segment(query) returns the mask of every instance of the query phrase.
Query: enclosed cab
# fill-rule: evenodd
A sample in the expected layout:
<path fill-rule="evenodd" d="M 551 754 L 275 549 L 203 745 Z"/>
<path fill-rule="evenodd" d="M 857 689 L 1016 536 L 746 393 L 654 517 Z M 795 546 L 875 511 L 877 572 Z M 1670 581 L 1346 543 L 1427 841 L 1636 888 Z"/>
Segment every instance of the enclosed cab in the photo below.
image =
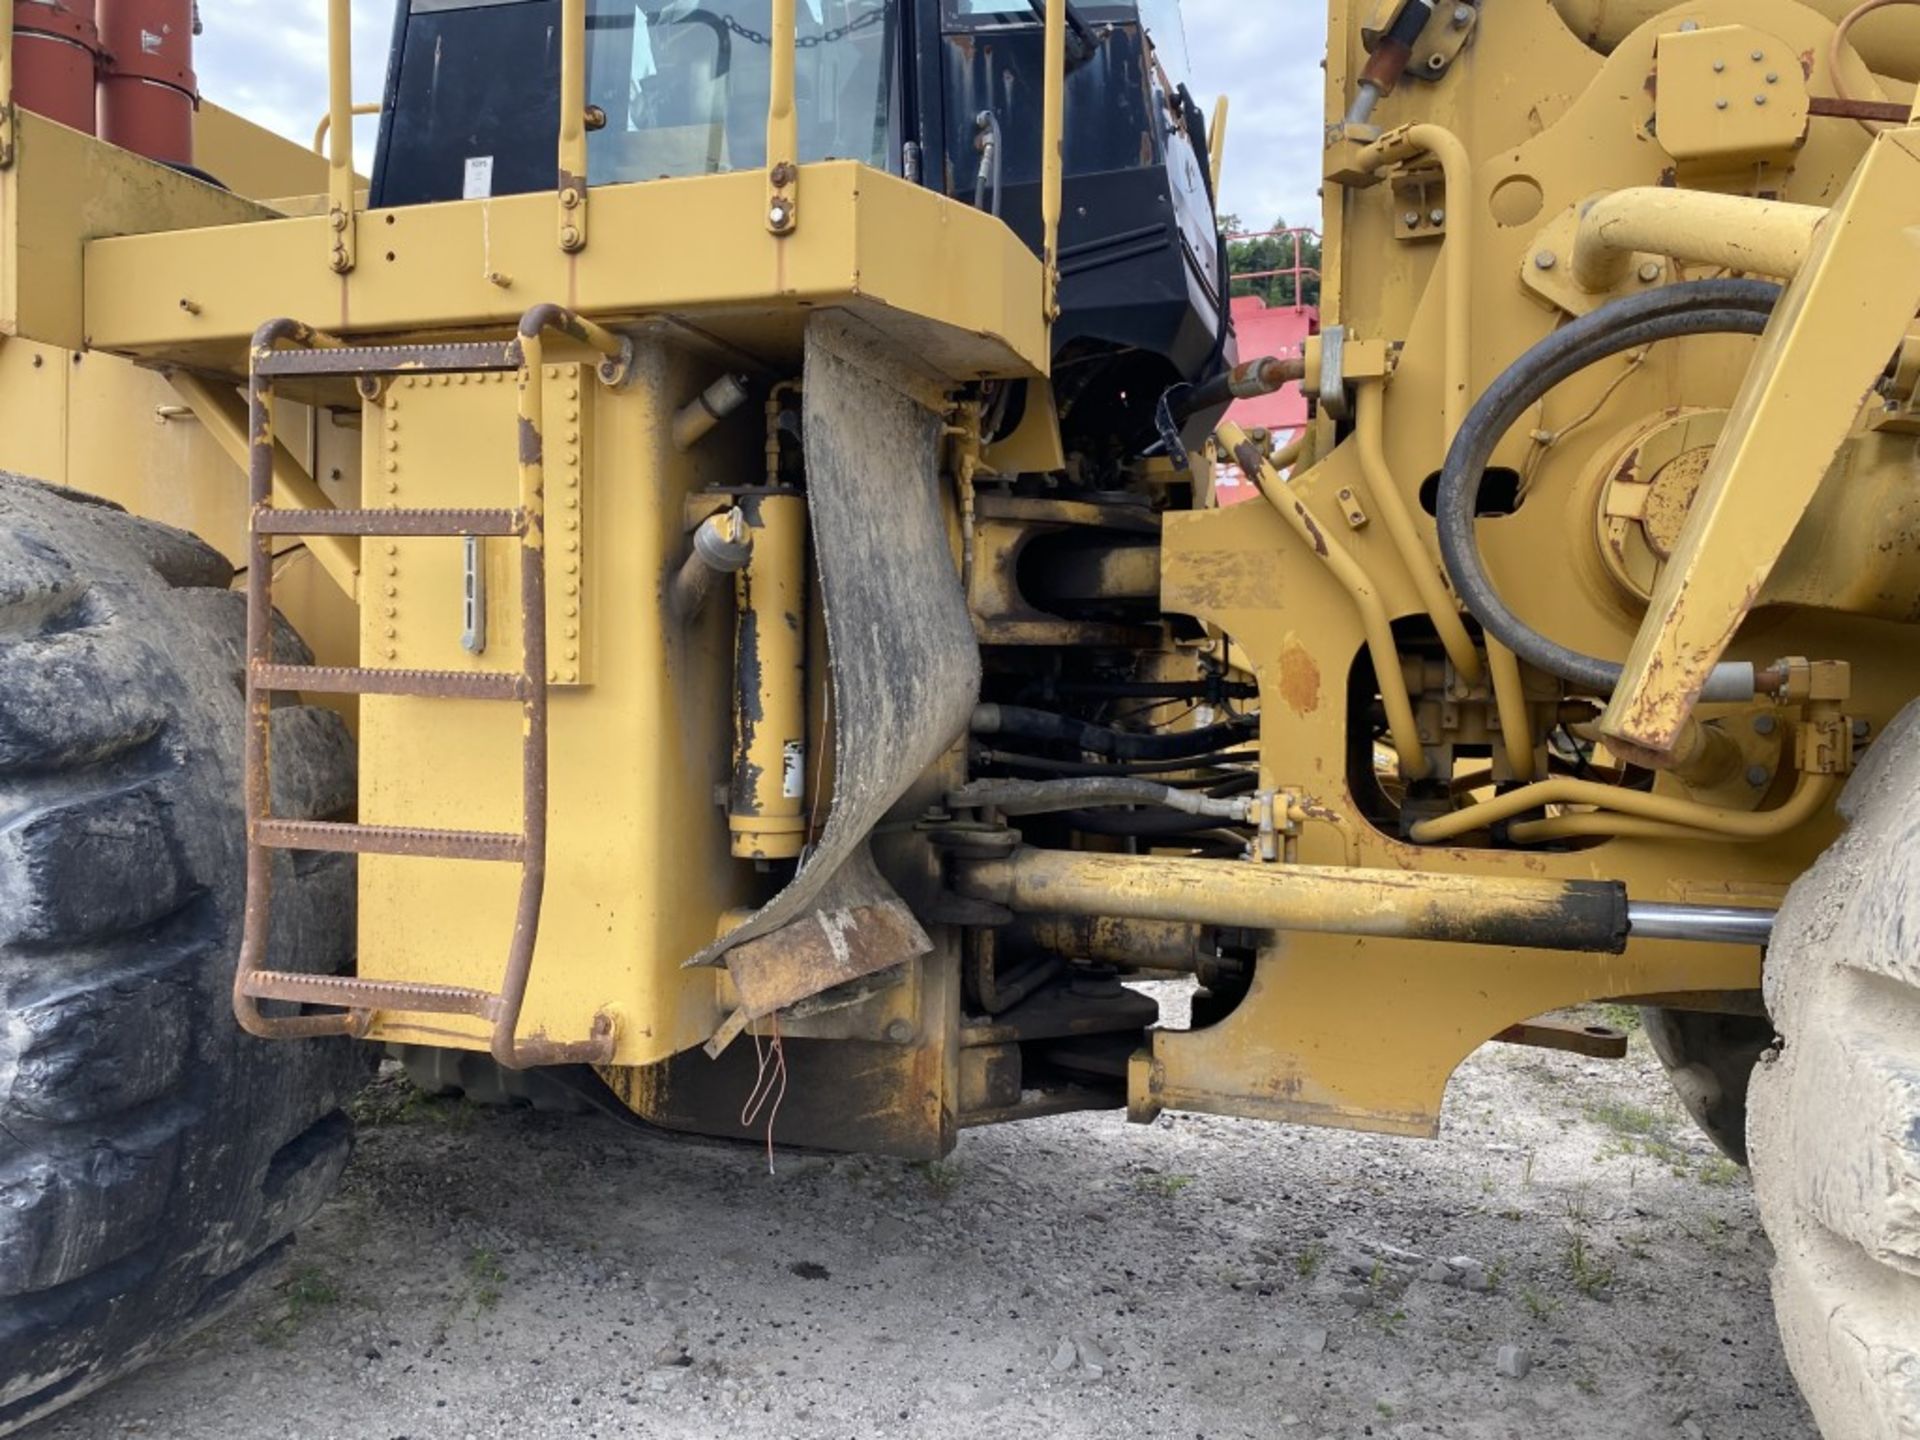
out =
<path fill-rule="evenodd" d="M 1153 406 L 1170 384 L 1199 379 L 1222 364 L 1227 331 L 1204 120 L 1185 87 L 1186 45 L 1175 0 L 1075 5 L 1070 26 L 1060 256 L 1061 312 L 1053 337 L 1059 404 L 1070 447 L 1150 442 Z M 1042 246 L 1043 7 L 1025 0 L 800 0 L 796 87 L 801 161 L 853 159 L 999 213 L 1037 254 Z M 560 66 L 560 0 L 409 0 L 398 12 L 371 197 L 374 209 L 551 189 Z M 589 16 L 589 182 L 600 185 L 708 175 L 764 167 L 771 53 L 768 0 L 717 0 L 702 4 L 592 0 Z"/>

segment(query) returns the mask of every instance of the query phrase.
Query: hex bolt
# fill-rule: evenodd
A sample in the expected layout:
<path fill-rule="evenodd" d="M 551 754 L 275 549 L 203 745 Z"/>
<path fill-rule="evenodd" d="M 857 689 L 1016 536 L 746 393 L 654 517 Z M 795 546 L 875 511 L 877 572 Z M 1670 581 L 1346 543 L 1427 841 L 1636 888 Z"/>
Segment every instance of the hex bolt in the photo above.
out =
<path fill-rule="evenodd" d="M 1772 735 L 1777 727 L 1777 720 L 1773 715 L 1763 714 L 1755 717 L 1752 723 L 1754 733 L 1763 737 Z"/>
<path fill-rule="evenodd" d="M 1777 84 L 1779 81 L 1779 76 L 1777 72 L 1769 71 L 1765 78 L 1767 84 Z"/>
<path fill-rule="evenodd" d="M 1409 210 L 1403 214 L 1402 219 L 1405 227 L 1410 229 L 1417 228 L 1420 224 L 1421 218 L 1418 212 Z"/>
<path fill-rule="evenodd" d="M 1764 50 L 1756 49 L 1751 52 L 1751 58 L 1755 63 L 1763 62 L 1765 58 Z"/>
<path fill-rule="evenodd" d="M 1756 106 L 1765 106 L 1768 102 L 1765 94 L 1756 94 L 1754 98 L 1754 102 Z"/>
<path fill-rule="evenodd" d="M 914 1028 L 909 1021 L 899 1018 L 890 1022 L 886 1029 L 886 1038 L 892 1043 L 898 1045 L 907 1045 L 914 1037 Z"/>
<path fill-rule="evenodd" d="M 1872 729 L 1871 722 L 1865 719 L 1856 719 L 1852 725 L 1852 733 L 1855 740 L 1864 742 L 1870 737 Z"/>
<path fill-rule="evenodd" d="M 1444 209 L 1436 208 L 1430 212 L 1429 219 L 1434 226 L 1440 226 L 1444 224 L 1446 216 Z"/>
<path fill-rule="evenodd" d="M 1644 283 L 1651 284 L 1659 280 L 1663 272 L 1663 267 L 1657 262 L 1649 261 L 1641 265 L 1637 273 L 1640 280 Z"/>
<path fill-rule="evenodd" d="M 1473 18 L 1473 8 L 1464 4 L 1454 6 L 1451 17 L 1451 23 L 1455 29 L 1464 29 L 1470 24 Z"/>
<path fill-rule="evenodd" d="M 1542 271 L 1551 271 L 1557 264 L 1557 257 L 1553 251 L 1540 251 L 1535 255 L 1534 260 L 1535 267 Z"/>
<path fill-rule="evenodd" d="M 1750 786 L 1756 789 L 1764 788 L 1771 780 L 1771 772 L 1761 765 L 1754 765 L 1747 770 L 1746 778 Z"/>
<path fill-rule="evenodd" d="M 1712 69 L 1716 73 L 1724 73 L 1726 66 L 1726 61 L 1717 59 L 1713 63 Z"/>
<path fill-rule="evenodd" d="M 1715 101 L 1716 109 L 1723 110 L 1729 109 L 1729 102 L 1724 96 Z"/>

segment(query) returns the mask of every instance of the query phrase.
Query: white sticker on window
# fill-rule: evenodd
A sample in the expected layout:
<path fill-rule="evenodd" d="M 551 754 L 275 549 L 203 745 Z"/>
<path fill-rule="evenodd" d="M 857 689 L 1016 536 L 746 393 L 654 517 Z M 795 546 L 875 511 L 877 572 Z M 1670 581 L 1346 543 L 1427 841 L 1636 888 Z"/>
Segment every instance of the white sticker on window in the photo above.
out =
<path fill-rule="evenodd" d="M 490 156 L 470 157 L 466 160 L 463 190 L 463 199 L 491 199 L 493 189 L 494 157 Z"/>
<path fill-rule="evenodd" d="M 783 783 L 783 797 L 787 799 L 800 799 L 804 797 L 805 789 L 806 747 L 804 741 L 787 741 L 784 748 Z"/>

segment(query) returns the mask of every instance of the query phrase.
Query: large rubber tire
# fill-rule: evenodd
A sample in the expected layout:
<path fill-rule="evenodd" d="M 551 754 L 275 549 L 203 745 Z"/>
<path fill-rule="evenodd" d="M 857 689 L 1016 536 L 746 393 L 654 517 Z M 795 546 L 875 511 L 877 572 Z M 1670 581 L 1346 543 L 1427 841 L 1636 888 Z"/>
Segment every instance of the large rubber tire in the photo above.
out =
<path fill-rule="evenodd" d="M 229 1001 L 244 897 L 242 773 L 244 599 L 230 591 L 231 566 L 193 537 L 10 475 L 0 475 L 0 1435 L 42 1416 L 141 1363 L 213 1314 L 267 1267 L 333 1186 L 347 1159 L 352 1129 L 340 1106 L 368 1069 L 371 1049 L 342 1042 L 269 1045 L 241 1033 Z M 354 879 L 346 856 L 282 857 L 275 899 L 275 965 L 328 972 L 348 969 L 352 960 Z M 351 740 L 337 715 L 294 705 L 274 713 L 275 797 L 282 814 L 317 818 L 349 807 L 354 795 Z M 306 658 L 283 629 L 286 658 Z"/>
<path fill-rule="evenodd" d="M 1765 973 L 1768 1007 L 1781 1036 L 1780 1049 L 1757 1067 L 1749 1093 L 1752 1168 L 1762 1217 L 1777 1254 L 1772 1284 L 1786 1355 L 1828 1440 L 1913 1440 L 1920 1435 L 1920 708 L 1912 705 L 1869 750 L 1840 802 L 1849 830 L 1793 889 L 1780 917 Z"/>
<path fill-rule="evenodd" d="M 1740 1165 L 1748 1165 L 1747 1114 L 1750 1077 L 1761 1055 L 1771 1048 L 1776 1034 L 1771 1021 L 1758 1016 L 1686 1011 L 1642 1007 L 1643 1030 L 1689 1115 L 1723 1153 Z"/>

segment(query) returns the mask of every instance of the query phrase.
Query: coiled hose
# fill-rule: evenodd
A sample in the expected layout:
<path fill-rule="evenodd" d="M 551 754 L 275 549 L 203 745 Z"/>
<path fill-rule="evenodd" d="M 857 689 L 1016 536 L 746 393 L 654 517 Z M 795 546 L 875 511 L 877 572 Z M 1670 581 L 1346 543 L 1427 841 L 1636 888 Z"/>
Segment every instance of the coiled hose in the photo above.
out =
<path fill-rule="evenodd" d="M 1610 696 L 1622 677 L 1623 666 L 1561 645 L 1528 626 L 1506 605 L 1494 587 L 1478 547 L 1476 524 L 1479 495 L 1491 454 L 1522 416 L 1563 381 L 1606 358 L 1663 340 L 1721 333 L 1757 335 L 1763 332 L 1782 291 L 1777 284 L 1753 280 L 1713 279 L 1674 284 L 1607 304 L 1550 335 L 1517 360 L 1481 396 L 1462 425 L 1449 452 L 1439 483 L 1435 509 L 1441 557 L 1458 596 L 1488 633 L 1533 666 L 1599 696 Z"/>

